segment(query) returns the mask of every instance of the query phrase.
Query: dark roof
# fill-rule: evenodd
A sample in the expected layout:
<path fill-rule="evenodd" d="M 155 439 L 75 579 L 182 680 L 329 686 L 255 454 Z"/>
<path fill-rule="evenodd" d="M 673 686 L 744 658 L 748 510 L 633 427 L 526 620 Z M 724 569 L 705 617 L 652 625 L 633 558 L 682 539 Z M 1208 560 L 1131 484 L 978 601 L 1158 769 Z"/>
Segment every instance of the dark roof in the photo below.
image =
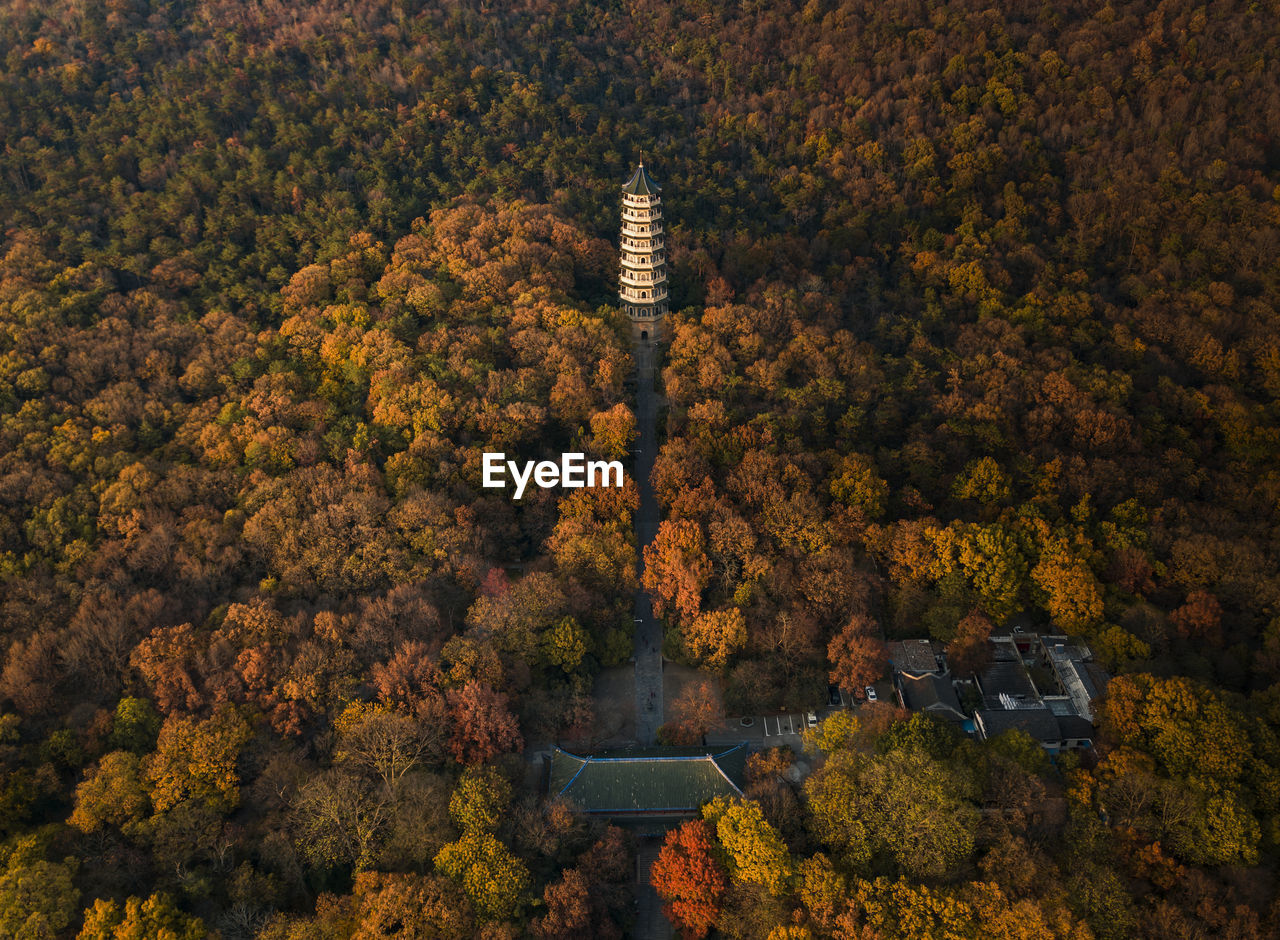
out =
<path fill-rule="evenodd" d="M 935 711 L 948 708 L 963 716 L 958 697 L 950 680 L 940 676 L 932 675 L 914 678 L 903 675 L 901 679 L 904 700 L 907 707 L 914 711 L 930 710 Z"/>
<path fill-rule="evenodd" d="M 1045 642 L 1045 649 L 1058 683 L 1071 699 L 1077 714 L 1090 719 L 1093 715 L 1093 703 L 1100 698 L 1109 678 L 1104 670 L 1088 661 L 1089 651 L 1086 646 L 1065 642 Z"/>
<path fill-rule="evenodd" d="M 933 645 L 929 639 L 910 639 L 888 643 L 888 658 L 899 671 L 918 676 L 927 673 L 940 672 Z"/>
<path fill-rule="evenodd" d="M 652 178 L 645 169 L 643 163 L 640 163 L 633 175 L 623 187 L 623 192 L 630 195 L 657 195 L 661 189 Z"/>
<path fill-rule="evenodd" d="M 1010 643 L 990 643 L 993 660 L 977 677 L 986 703 L 989 708 L 1007 707 L 1001 701 L 1002 694 L 1014 700 L 1037 701 L 1038 696 L 1020 656 Z"/>
<path fill-rule="evenodd" d="M 550 793 L 572 800 L 586 813 L 610 815 L 640 813 L 684 814 L 693 812 L 704 803 L 720 796 L 741 796 L 748 747 L 745 742 L 730 749 L 656 747 L 603 752 L 592 756 L 578 756 L 557 748 L 553 754 L 549 787 Z"/>
<path fill-rule="evenodd" d="M 1056 717 L 1059 728 L 1060 739 L 1087 739 L 1092 740 L 1094 736 L 1094 727 L 1087 719 L 1074 715 Z"/>
<path fill-rule="evenodd" d="M 1035 708 L 999 710 L 979 710 L 975 714 L 988 738 L 993 737 L 1005 731 L 1016 728 L 1025 732 L 1042 743 L 1056 742 L 1061 740 L 1058 719 L 1048 708 L 1042 706 Z"/>
<path fill-rule="evenodd" d="M 1092 685 L 1099 698 L 1104 694 L 1111 678 L 1108 672 L 1096 663 L 1087 662 L 1083 664 L 1083 675 Z"/>
<path fill-rule="evenodd" d="M 1055 715 L 1060 717 L 1076 715 L 1075 707 L 1070 698 L 1063 696 L 1056 696 L 1054 697 L 1046 697 L 1042 700 L 1044 705 L 1050 709 Z"/>

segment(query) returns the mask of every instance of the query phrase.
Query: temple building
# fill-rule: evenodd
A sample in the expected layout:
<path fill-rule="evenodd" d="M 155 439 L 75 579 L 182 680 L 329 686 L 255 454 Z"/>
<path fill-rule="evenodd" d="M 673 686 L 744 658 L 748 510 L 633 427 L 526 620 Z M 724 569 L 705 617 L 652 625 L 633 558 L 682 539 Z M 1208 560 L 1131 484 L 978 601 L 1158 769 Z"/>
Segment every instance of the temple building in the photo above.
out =
<path fill-rule="evenodd" d="M 661 337 L 662 319 L 668 308 L 668 297 L 660 188 L 648 173 L 641 162 L 632 176 L 623 187 L 622 223 L 620 245 L 621 266 L 619 295 L 625 312 L 633 325 L 633 336 L 642 341 L 658 341 Z"/>
<path fill-rule="evenodd" d="M 555 747 L 551 759 L 546 785 L 549 795 L 568 800 L 579 813 L 603 817 L 615 823 L 628 822 L 669 825 L 697 816 L 701 805 L 718 797 L 742 797 L 748 748 L 745 742 L 732 746 L 710 747 L 656 747 L 608 751 L 585 757 Z"/>

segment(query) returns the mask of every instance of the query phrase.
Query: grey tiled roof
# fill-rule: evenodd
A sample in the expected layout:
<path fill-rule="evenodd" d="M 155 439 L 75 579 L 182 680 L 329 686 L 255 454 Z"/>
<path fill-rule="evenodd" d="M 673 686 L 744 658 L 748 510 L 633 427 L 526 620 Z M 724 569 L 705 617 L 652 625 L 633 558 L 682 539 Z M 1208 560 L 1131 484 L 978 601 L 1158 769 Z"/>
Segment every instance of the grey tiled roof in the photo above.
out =
<path fill-rule="evenodd" d="M 958 697 L 950 680 L 944 677 L 930 675 L 918 678 L 901 677 L 904 701 L 907 707 L 914 711 L 920 711 L 947 707 L 963 715 Z"/>
<path fill-rule="evenodd" d="M 720 796 L 742 796 L 747 747 L 744 743 L 731 748 L 692 748 L 658 747 L 605 752 L 592 756 L 578 756 L 557 748 L 553 754 L 549 792 L 573 800 L 584 812 L 598 814 L 661 813 L 677 814 L 695 811 L 702 804 Z"/>
<path fill-rule="evenodd" d="M 909 640 L 894 641 L 888 644 L 888 657 L 898 671 L 916 675 L 937 672 L 939 669 L 932 642 L 927 639 L 907 639 Z"/>

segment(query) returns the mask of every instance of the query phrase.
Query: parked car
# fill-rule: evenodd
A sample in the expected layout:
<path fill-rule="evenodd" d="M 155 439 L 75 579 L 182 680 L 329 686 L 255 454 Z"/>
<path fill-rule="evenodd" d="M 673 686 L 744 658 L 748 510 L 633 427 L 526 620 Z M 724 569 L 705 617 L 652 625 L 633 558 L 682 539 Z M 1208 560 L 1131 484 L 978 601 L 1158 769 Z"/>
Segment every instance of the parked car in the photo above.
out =
<path fill-rule="evenodd" d="M 818 724 L 818 718 L 815 711 L 808 711 L 806 718 L 808 728 L 815 728 Z"/>
<path fill-rule="evenodd" d="M 842 705 L 840 691 L 836 685 L 828 685 L 828 702 L 831 707 L 838 707 Z"/>
<path fill-rule="evenodd" d="M 871 686 L 867 686 L 865 690 L 867 699 L 870 702 L 875 702 L 878 700 L 875 688 Z"/>

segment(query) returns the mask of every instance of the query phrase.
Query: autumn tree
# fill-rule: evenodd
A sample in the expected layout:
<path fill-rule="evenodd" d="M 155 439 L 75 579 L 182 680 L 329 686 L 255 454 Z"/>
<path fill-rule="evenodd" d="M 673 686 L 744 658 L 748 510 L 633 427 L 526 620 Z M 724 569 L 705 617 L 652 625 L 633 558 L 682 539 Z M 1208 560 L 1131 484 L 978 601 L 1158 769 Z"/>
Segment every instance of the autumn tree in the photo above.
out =
<path fill-rule="evenodd" d="M 162 721 L 151 702 L 146 699 L 125 696 L 118 701 L 112 720 L 110 742 L 113 746 L 139 754 L 145 754 L 155 746 L 156 740 Z"/>
<path fill-rule="evenodd" d="M 543 633 L 540 643 L 542 654 L 548 665 L 566 674 L 572 674 L 579 669 L 587 652 L 587 634 L 572 617 L 565 617 L 549 627 Z"/>
<path fill-rule="evenodd" d="M 1240 717 L 1222 698 L 1189 679 L 1178 677 L 1163 679 L 1143 674 L 1116 677 L 1109 685 L 1099 711 L 1100 728 L 1112 742 L 1136 747 L 1151 755 L 1166 772 L 1177 777 L 1195 776 L 1227 783 L 1238 780 L 1245 771 L 1252 752 L 1252 744 Z"/>
<path fill-rule="evenodd" d="M 474 934 L 475 929 L 474 918 L 467 897 L 441 875 L 406 873 L 360 872 L 354 877 L 353 896 L 357 903 L 353 940 L 387 940 L 408 935 L 441 940 Z"/>
<path fill-rule="evenodd" d="M 508 848 L 489 833 L 468 832 L 460 839 L 443 847 L 435 858 L 435 867 L 443 874 L 461 883 L 479 918 L 488 921 L 506 921 L 516 916 L 526 900 L 530 877 L 524 862 L 514 857 Z"/>
<path fill-rule="evenodd" d="M 251 729 L 235 708 L 226 707 L 204 721 L 172 714 L 161 727 L 155 751 L 144 763 L 145 778 L 151 785 L 151 801 L 157 811 L 163 812 L 186 800 L 198 801 L 216 811 L 226 812 L 237 807 L 240 799 L 237 759 L 241 749 L 251 736 Z"/>
<path fill-rule="evenodd" d="M 75 860 L 67 859 L 61 863 L 46 860 L 47 840 L 30 834 L 17 839 L 3 850 L 4 868 L 0 875 L 0 935 L 25 938 L 53 937 L 67 930 L 79 909 L 80 892 L 73 882 Z"/>
<path fill-rule="evenodd" d="M 887 482 L 880 476 L 876 467 L 869 458 L 859 455 L 851 455 L 844 458 L 839 466 L 833 470 L 829 487 L 832 495 L 836 500 L 859 509 L 869 518 L 877 519 L 883 515 L 886 509 L 889 489 Z"/>
<path fill-rule="evenodd" d="M 747 632 L 741 609 L 734 607 L 725 609 L 705 611 L 696 616 L 683 630 L 684 643 L 691 654 L 713 670 L 723 668 L 731 656 L 746 644 Z"/>
<path fill-rule="evenodd" d="M 1221 644 L 1221 607 L 1214 595 L 1205 590 L 1197 590 L 1189 593 L 1184 603 L 1170 614 L 1170 621 L 1181 636 L 1185 638 L 1205 641 L 1213 645 Z"/>
<path fill-rule="evenodd" d="M 620 938 L 621 932 L 615 923 L 606 916 L 602 917 L 594 900 L 592 879 L 580 868 L 575 867 L 564 872 L 560 879 L 547 885 L 542 895 L 547 911 L 533 923 L 533 934 L 537 937 L 559 940 L 566 940 L 587 935 L 606 938 Z"/>
<path fill-rule="evenodd" d="M 682 624 L 694 622 L 701 610 L 702 594 L 710 580 L 712 568 L 705 551 L 705 539 L 701 527 L 693 520 L 663 520 L 651 545 L 645 546 L 643 584 L 653 597 L 655 614 Z"/>
<path fill-rule="evenodd" d="M 438 666 L 425 643 L 415 640 L 407 640 L 402 643 L 385 663 L 375 663 L 371 669 L 371 677 L 380 700 L 389 705 L 399 705 L 423 718 L 436 715 L 444 700 L 439 690 L 440 674 Z"/>
<path fill-rule="evenodd" d="M 200 646 L 195 630 L 190 623 L 175 627 L 156 629 L 136 646 L 130 660 L 150 685 L 160 710 L 167 714 L 180 710 L 194 710 L 205 704 L 204 693 L 200 687 L 197 662 Z"/>
<path fill-rule="evenodd" d="M 541 636 L 546 628 L 560 621 L 566 611 L 567 600 L 562 588 L 550 574 L 538 572 L 517 580 L 501 593 L 479 597 L 467 612 L 468 622 L 479 635 L 492 641 L 500 652 L 531 665 L 537 661 Z"/>
<path fill-rule="evenodd" d="M 992 457 L 986 456 L 974 461 L 970 462 L 956 478 L 952 488 L 952 493 L 956 498 L 974 500 L 985 505 L 997 505 L 1006 501 L 1011 495 L 1011 480 Z"/>
<path fill-rule="evenodd" d="M 700 679 L 686 684 L 672 703 L 672 718 L 662 729 L 664 736 L 670 738 L 670 743 L 690 745 L 700 743 L 708 732 L 721 727 L 724 721 L 724 710 L 721 696 L 716 683 L 709 679 Z"/>
<path fill-rule="evenodd" d="M 1052 538 L 1041 550 L 1039 561 L 1031 571 L 1031 576 L 1044 596 L 1044 604 L 1057 628 L 1069 631 L 1079 631 L 1093 626 L 1102 618 L 1103 606 L 1100 586 L 1087 562 L 1080 557 L 1079 550 L 1061 538 Z"/>
<path fill-rule="evenodd" d="M 607 459 L 622 459 L 626 456 L 636 433 L 636 425 L 634 413 L 624 403 L 618 403 L 608 410 L 595 413 L 590 417 L 590 427 L 598 451 Z"/>
<path fill-rule="evenodd" d="M 896 867 L 915 878 L 942 878 L 958 870 L 973 851 L 977 812 L 969 801 L 972 785 L 955 765 L 938 761 L 914 747 L 871 758 L 844 751 L 829 755 L 826 764 L 806 781 L 805 792 L 810 805 L 814 835 L 837 851 L 854 869 L 865 870 L 877 856 L 891 861 Z"/>
<path fill-rule="evenodd" d="M 295 841 L 302 855 L 317 866 L 351 865 L 358 872 L 372 868 L 380 856 L 386 841 L 394 812 L 394 805 L 388 801 L 382 788 L 359 776 L 335 767 L 312 777 L 300 787 L 291 804 Z"/>
<path fill-rule="evenodd" d="M 465 833 L 495 831 L 510 807 L 513 796 L 512 785 L 491 766 L 468 767 L 460 777 L 449 802 L 450 815 L 457 826 Z"/>
<path fill-rule="evenodd" d="M 183 913 L 168 894 L 157 894 L 146 898 L 130 897 L 122 905 L 114 900 L 99 899 L 85 914 L 84 924 L 76 940 L 128 940 L 141 937 L 153 937 L 177 940 L 199 940 L 209 935 L 202 920 Z"/>
<path fill-rule="evenodd" d="M 703 818 L 714 827 L 718 841 L 726 856 L 728 874 L 733 881 L 760 886 L 774 896 L 781 896 L 790 890 L 795 875 L 794 862 L 780 836 L 765 818 L 759 804 L 752 800 L 731 800 L 721 797 L 702 807 Z"/>
<path fill-rule="evenodd" d="M 705 936 L 715 924 L 728 882 L 726 873 L 716 858 L 713 828 L 703 819 L 694 819 L 667 833 L 664 844 L 650 870 L 650 882 L 664 903 L 664 910 L 669 920 L 685 934 L 694 938 Z"/>
<path fill-rule="evenodd" d="M 877 625 L 867 616 L 855 613 L 838 634 L 833 638 L 828 646 L 828 659 L 831 664 L 829 675 L 830 682 L 843 689 L 859 689 L 876 681 L 883 676 L 888 664 L 887 649 L 880 637 Z"/>
<path fill-rule="evenodd" d="M 83 832 L 94 832 L 105 826 L 124 827 L 143 818 L 150 809 L 148 786 L 143 772 L 142 761 L 137 755 L 128 751 L 114 751 L 103 756 L 97 765 L 76 788 L 74 810 L 68 822 Z"/>
<path fill-rule="evenodd" d="M 483 763 L 502 753 L 515 749 L 522 744 L 517 722 L 508 709 L 506 696 L 496 691 L 486 683 L 473 680 L 458 688 L 446 692 L 451 728 L 449 748 L 454 759 L 465 764 Z"/>
<path fill-rule="evenodd" d="M 333 723 L 338 737 L 334 752 L 337 761 L 349 764 L 373 775 L 381 782 L 389 799 L 394 799 L 404 777 L 422 763 L 443 758 L 442 740 L 416 718 L 394 711 L 386 706 L 355 702 L 348 705 Z"/>
<path fill-rule="evenodd" d="M 983 671 L 990 662 L 992 654 L 989 639 L 993 626 L 990 620 L 979 609 L 973 609 L 957 625 L 955 637 L 949 643 L 946 650 L 948 666 L 953 674 L 958 677 L 966 677 Z"/>

